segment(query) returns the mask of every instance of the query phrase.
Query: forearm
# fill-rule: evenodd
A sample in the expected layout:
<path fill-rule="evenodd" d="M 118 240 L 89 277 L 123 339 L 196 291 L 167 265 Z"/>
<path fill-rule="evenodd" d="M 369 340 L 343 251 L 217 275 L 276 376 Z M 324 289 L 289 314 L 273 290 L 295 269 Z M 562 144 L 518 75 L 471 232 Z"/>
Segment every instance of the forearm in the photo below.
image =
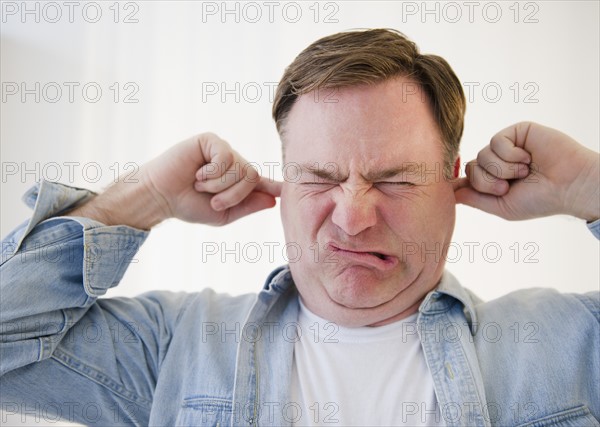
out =
<path fill-rule="evenodd" d="M 121 179 L 105 191 L 66 214 L 68 216 L 89 218 L 109 226 L 114 225 L 125 225 L 142 230 L 148 230 L 170 216 L 166 202 L 152 190 L 152 184 L 143 175 L 134 182 Z"/>

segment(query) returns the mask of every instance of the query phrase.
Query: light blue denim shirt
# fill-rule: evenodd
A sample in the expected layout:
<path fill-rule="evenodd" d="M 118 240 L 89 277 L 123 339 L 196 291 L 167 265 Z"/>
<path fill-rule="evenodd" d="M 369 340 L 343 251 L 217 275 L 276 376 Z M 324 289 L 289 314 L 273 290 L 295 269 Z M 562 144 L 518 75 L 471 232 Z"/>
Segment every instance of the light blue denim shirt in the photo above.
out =
<path fill-rule="evenodd" d="M 91 196 L 92 192 L 43 181 L 23 197 L 34 210 L 32 218 L 2 241 L 0 381 L 1 409 L 8 413 L 26 412 L 46 421 L 61 418 L 90 425 L 135 425 L 170 426 L 287 425 L 299 421 L 289 389 L 298 311 L 297 292 L 287 266 L 274 270 L 259 293 L 233 297 L 207 290 L 197 293 L 150 292 L 138 297 L 101 299 L 107 289 L 117 285 L 148 233 L 125 226 L 107 226 L 86 218 L 60 217 L 60 213 Z M 427 295 L 420 307 L 415 327 L 405 333 L 418 333 L 433 380 L 439 407 L 446 425 L 598 426 L 600 417 L 600 293 L 564 294 L 543 288 L 518 291 L 489 302 L 480 301 L 447 271 L 438 287 Z M 588 226 L 595 235 L 600 237 L 600 220 Z"/>

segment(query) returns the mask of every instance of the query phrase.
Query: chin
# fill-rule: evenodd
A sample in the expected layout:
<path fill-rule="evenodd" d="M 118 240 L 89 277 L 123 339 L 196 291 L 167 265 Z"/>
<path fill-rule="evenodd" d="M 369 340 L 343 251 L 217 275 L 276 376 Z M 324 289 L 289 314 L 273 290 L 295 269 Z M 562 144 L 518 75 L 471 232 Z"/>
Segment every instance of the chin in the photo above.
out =
<path fill-rule="evenodd" d="M 387 274 L 362 267 L 356 267 L 347 268 L 341 271 L 329 271 L 324 276 L 323 271 L 308 273 L 298 265 L 291 266 L 292 274 L 305 305 L 314 313 L 322 318 L 346 327 L 358 327 L 383 324 L 398 320 L 415 312 L 422 298 L 414 298 L 419 292 L 411 286 L 419 286 L 422 272 L 410 268 L 404 263 L 402 271 L 396 271 L 393 275 Z M 414 299 L 419 299 L 416 305 Z"/>
<path fill-rule="evenodd" d="M 352 308 L 337 306 L 333 309 L 328 311 L 332 322 L 344 327 L 358 327 L 383 325 L 399 319 L 401 314 L 403 315 L 403 313 L 393 307 L 359 308 Z M 413 312 L 405 314 L 407 316 Z"/>
<path fill-rule="evenodd" d="M 364 283 L 350 284 L 346 282 L 340 285 L 334 284 L 332 288 L 326 290 L 332 302 L 349 309 L 360 309 L 371 310 L 389 302 L 398 294 L 399 290 L 387 289 L 380 284 L 366 284 Z"/>
<path fill-rule="evenodd" d="M 344 269 L 341 273 L 325 280 L 325 287 L 328 293 L 333 300 L 344 305 L 360 308 L 371 308 L 389 301 L 408 288 L 413 285 L 418 276 L 411 277 L 406 270 L 398 272 L 394 274 L 385 273 L 362 267 L 354 267 Z"/>

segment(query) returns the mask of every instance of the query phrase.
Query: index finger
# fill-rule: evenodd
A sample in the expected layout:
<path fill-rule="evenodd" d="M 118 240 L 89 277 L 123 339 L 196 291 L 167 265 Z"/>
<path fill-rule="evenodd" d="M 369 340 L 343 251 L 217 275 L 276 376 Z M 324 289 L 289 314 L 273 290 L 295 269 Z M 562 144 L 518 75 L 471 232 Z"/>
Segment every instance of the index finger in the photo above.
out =
<path fill-rule="evenodd" d="M 274 197 L 279 197 L 281 193 L 282 182 L 277 181 L 267 178 L 261 176 L 259 182 L 254 190 L 264 192 L 273 196 Z"/>
<path fill-rule="evenodd" d="M 453 191 L 457 192 L 456 191 L 462 188 L 469 187 L 470 187 L 470 185 L 469 178 L 465 177 L 454 180 L 452 183 L 453 187 Z"/>

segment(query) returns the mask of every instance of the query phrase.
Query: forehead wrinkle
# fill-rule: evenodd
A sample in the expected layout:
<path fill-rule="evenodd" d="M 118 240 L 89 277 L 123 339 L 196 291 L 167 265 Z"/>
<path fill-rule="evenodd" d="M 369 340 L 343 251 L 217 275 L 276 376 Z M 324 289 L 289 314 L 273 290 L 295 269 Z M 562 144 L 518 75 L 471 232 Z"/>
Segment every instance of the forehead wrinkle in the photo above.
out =
<path fill-rule="evenodd" d="M 402 176 L 407 173 L 412 175 L 417 174 L 422 174 L 423 170 L 423 165 L 415 162 L 404 162 L 401 166 L 378 170 L 377 169 L 363 173 L 358 172 L 358 174 L 364 181 L 371 182 L 388 179 L 398 176 Z M 314 165 L 304 164 L 300 165 L 302 171 L 305 171 L 323 179 L 336 182 L 346 182 L 350 175 L 342 175 L 339 170 L 336 163 L 330 163 L 337 166 L 332 170 L 328 170 L 327 168 L 320 168 L 318 164 L 312 164 Z"/>
<path fill-rule="evenodd" d="M 389 168 L 389 169 L 370 171 L 365 174 L 360 176 L 367 181 L 375 181 L 387 179 L 392 178 L 397 176 L 401 176 L 407 173 L 412 174 L 416 173 L 421 174 L 422 172 L 422 165 L 415 162 L 406 162 L 401 165 L 403 166 Z"/>

